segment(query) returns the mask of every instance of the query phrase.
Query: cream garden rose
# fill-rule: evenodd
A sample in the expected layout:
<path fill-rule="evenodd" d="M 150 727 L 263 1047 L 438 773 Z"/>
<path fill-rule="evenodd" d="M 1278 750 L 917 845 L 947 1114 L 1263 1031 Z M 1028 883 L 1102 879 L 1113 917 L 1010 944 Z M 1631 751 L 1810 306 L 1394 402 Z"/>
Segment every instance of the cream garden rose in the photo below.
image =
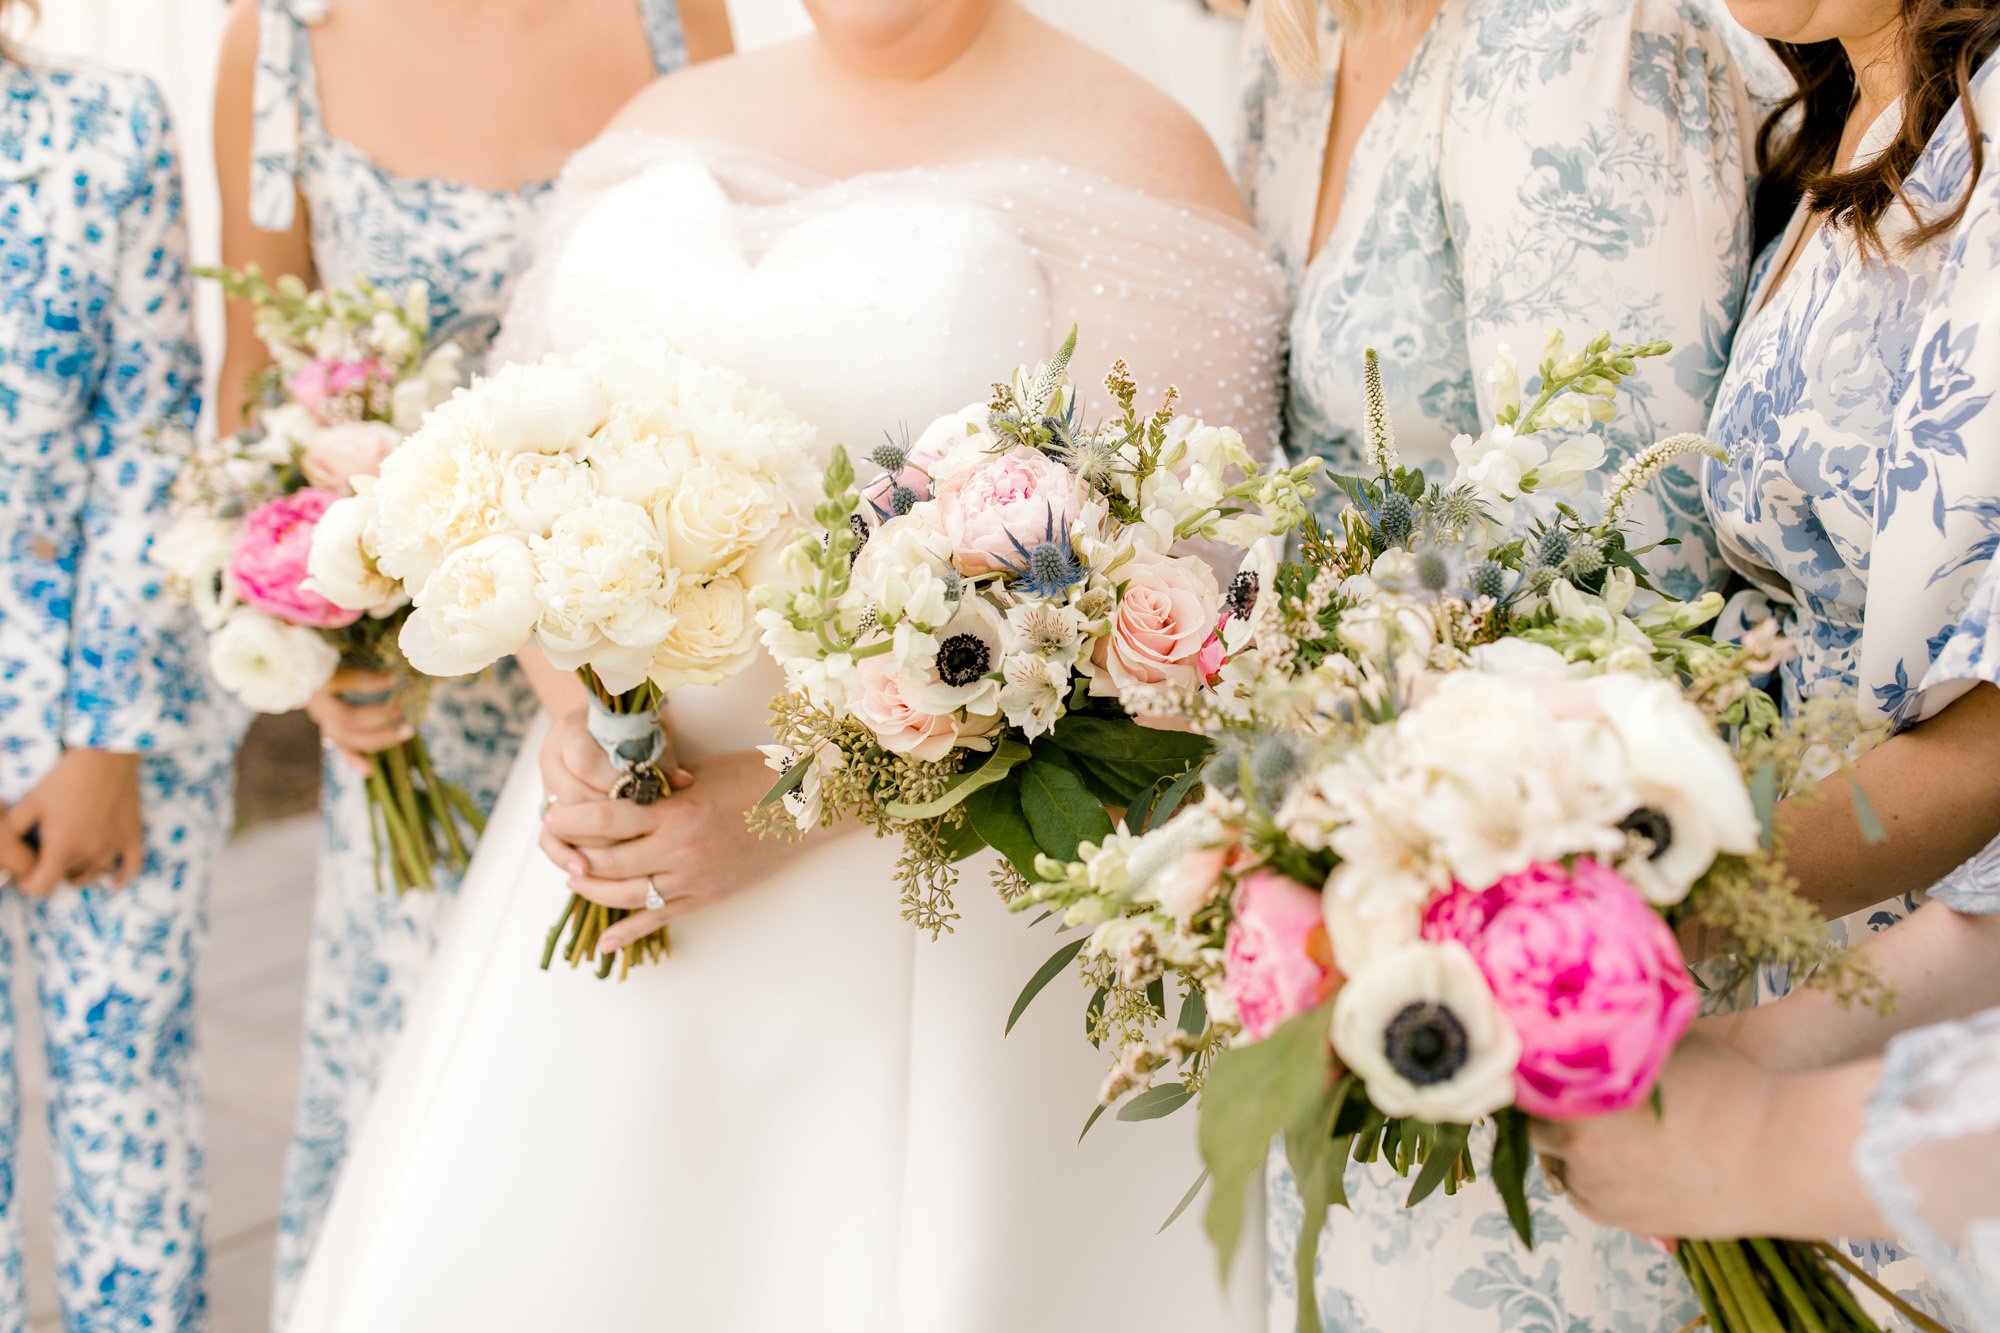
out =
<path fill-rule="evenodd" d="M 1220 594 L 1214 575 L 1205 562 L 1180 559 L 1148 550 L 1137 550 L 1117 572 L 1124 587 L 1107 636 L 1097 646 L 1097 662 L 1105 684 L 1121 693 L 1135 688 L 1157 686 L 1199 687 L 1203 679 L 1199 662 L 1203 645 L 1215 634 L 1220 614 Z"/>

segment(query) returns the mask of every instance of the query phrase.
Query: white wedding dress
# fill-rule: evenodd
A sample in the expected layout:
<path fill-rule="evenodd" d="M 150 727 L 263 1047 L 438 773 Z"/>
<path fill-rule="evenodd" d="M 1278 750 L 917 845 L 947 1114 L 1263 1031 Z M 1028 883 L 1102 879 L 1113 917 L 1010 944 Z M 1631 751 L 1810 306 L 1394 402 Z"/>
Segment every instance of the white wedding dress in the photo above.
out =
<path fill-rule="evenodd" d="M 703 1333 L 1022 1333 L 1026 1330 L 1251 1330 L 1263 1319 L 1258 1256 L 1222 1291 L 1197 1209 L 1154 1234 L 1199 1171 L 1191 1114 L 1143 1125 L 1104 1121 L 1077 1144 L 1106 1063 L 1083 1039 L 1081 992 L 1059 983 L 1003 1038 L 1010 1003 L 1057 941 L 1001 908 L 976 861 L 961 881 L 957 932 L 933 943 L 900 919 L 891 873 L 895 844 L 852 833 L 804 849 L 778 873 L 674 927 L 673 957 L 618 984 L 534 964 L 565 888 L 538 850 L 537 731 L 518 762 L 466 881 L 455 917 L 342 1180 L 297 1304 L 292 1333 L 667 1329 Z M 884 436 L 980 399 L 1018 362 L 1046 357 L 1074 321 L 1082 326 L 1081 386 L 1123 355 L 1146 386 L 1177 382 L 1189 407 L 1266 442 L 1276 434 L 1277 278 L 1248 230 L 1048 162 L 984 163 L 825 182 L 764 157 L 626 134 L 585 151 L 568 172 L 502 347 L 521 357 L 629 329 L 657 330 L 775 387 L 831 441 L 863 454 Z M 779 674 L 763 659 L 729 685 L 674 693 L 669 722 L 683 756 L 758 745 Z"/>

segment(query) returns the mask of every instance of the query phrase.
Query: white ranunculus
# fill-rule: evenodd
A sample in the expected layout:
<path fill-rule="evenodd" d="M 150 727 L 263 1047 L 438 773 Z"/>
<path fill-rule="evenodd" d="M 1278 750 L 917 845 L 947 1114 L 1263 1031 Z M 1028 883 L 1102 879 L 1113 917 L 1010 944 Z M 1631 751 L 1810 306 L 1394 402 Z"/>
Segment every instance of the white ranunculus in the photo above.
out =
<path fill-rule="evenodd" d="M 668 608 L 673 622 L 653 657 L 649 675 L 654 684 L 665 690 L 688 684 L 716 685 L 738 674 L 756 656 L 757 636 L 750 616 L 748 590 L 734 577 L 723 576 L 701 581 L 682 578 Z"/>
<path fill-rule="evenodd" d="M 276 715 L 302 708 L 331 679 L 340 662 L 340 652 L 316 629 L 291 625 L 247 609 L 237 609 L 211 637 L 208 644 L 210 664 L 218 683 L 254 711 Z"/>
<path fill-rule="evenodd" d="M 713 572 L 731 573 L 753 552 L 771 540 L 783 524 L 795 517 L 785 496 L 771 479 L 719 460 L 700 458 L 682 475 L 673 491 L 654 510 L 666 546 L 669 561 L 685 574 L 701 575 Z"/>
<path fill-rule="evenodd" d="M 1417 942 L 1381 953 L 1361 973 L 1349 977 L 1336 998 L 1331 1024 L 1332 1043 L 1343 1064 L 1364 1081 L 1371 1103 L 1385 1115 L 1442 1123 L 1470 1124 L 1512 1104 L 1521 1049 L 1519 1038 L 1502 1013 L 1471 955 L 1459 944 Z"/>
<path fill-rule="evenodd" d="M 575 448 L 603 423 L 610 406 L 594 377 L 564 360 L 552 358 L 538 363 L 506 365 L 480 385 L 470 400 L 478 411 L 481 443 L 495 453 L 539 452 L 552 453 Z"/>
<path fill-rule="evenodd" d="M 1681 901 L 1721 853 L 1749 854 L 1759 847 L 1762 826 L 1734 755 L 1701 714 L 1670 682 L 1612 673 L 1586 682 L 1625 751 L 1628 778 L 1638 804 L 1623 824 L 1634 836 L 1634 848 L 1618 864 L 1619 871 L 1655 906 L 1668 906 Z"/>
<path fill-rule="evenodd" d="M 952 618 L 954 608 L 949 593 L 956 579 L 949 563 L 950 545 L 934 522 L 935 506 L 919 506 L 925 513 L 914 512 L 888 521 L 873 532 L 855 560 L 850 578 L 850 597 L 875 610 L 881 623 L 891 628 L 907 621 L 920 630 L 936 630 Z"/>
<path fill-rule="evenodd" d="M 894 651 L 902 680 L 904 696 L 914 708 L 934 716 L 960 712 L 983 717 L 999 714 L 1000 682 L 995 679 L 1003 659 L 1004 623 L 993 605 L 977 594 L 962 597 L 950 621 L 933 633 L 926 633 L 907 623 L 896 629 Z"/>
<path fill-rule="evenodd" d="M 239 521 L 186 515 L 177 519 L 153 546 L 153 558 L 192 605 L 203 628 L 212 631 L 220 628 L 238 604 L 229 570 L 239 535 Z"/>
<path fill-rule="evenodd" d="M 368 532 L 374 516 L 374 497 L 356 495 L 337 500 L 326 509 L 313 530 L 305 587 L 343 608 L 360 611 L 371 617 L 385 617 L 408 601 L 402 583 L 382 573 L 368 548 Z"/>
<path fill-rule="evenodd" d="M 399 644 L 413 668 L 427 675 L 447 677 L 473 673 L 522 648 L 530 640 L 539 614 L 536 561 L 525 543 L 510 534 L 484 537 L 449 554 L 417 592 L 414 609 L 399 635 Z"/>

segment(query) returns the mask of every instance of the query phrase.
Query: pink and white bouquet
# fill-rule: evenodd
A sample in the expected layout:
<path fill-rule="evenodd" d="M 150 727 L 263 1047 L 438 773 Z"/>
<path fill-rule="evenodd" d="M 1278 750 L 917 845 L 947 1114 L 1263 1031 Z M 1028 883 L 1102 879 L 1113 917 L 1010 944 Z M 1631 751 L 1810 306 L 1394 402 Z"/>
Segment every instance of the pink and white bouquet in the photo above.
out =
<path fill-rule="evenodd" d="M 1860 961 L 1827 942 L 1823 920 L 1799 897 L 1782 867 L 1769 815 L 1778 795 L 1853 719 L 1804 715 L 1783 724 L 1757 682 L 1785 647 L 1766 626 L 1737 647 L 1701 634 L 1721 599 L 1641 604 L 1638 572 L 1621 524 L 1635 491 L 1668 460 L 1706 446 L 1677 436 L 1646 452 L 1610 488 L 1605 518 L 1550 497 L 1585 479 L 1575 466 L 1603 455 L 1572 432 L 1605 417 L 1619 381 L 1662 344 L 1615 348 L 1601 336 L 1571 355 L 1552 337 L 1534 400 L 1478 441 L 1461 441 L 1459 474 L 1441 486 L 1397 465 L 1372 359 L 1366 373 L 1376 476 L 1342 481 L 1350 504 L 1290 562 L 1262 554 L 1246 569 L 1241 614 L 1223 623 L 1228 662 L 1215 689 L 1169 702 L 1217 740 L 1191 804 L 1172 792 L 1070 858 L 1045 858 L 1017 910 L 1057 912 L 1066 927 L 1088 931 L 1059 949 L 1016 1002 L 1016 1013 L 1074 959 L 1090 989 L 1085 1027 L 1115 1055 L 1098 1110 L 1119 1104 L 1119 1119 L 1150 1119 L 1199 1100 L 1200 1138 L 1213 1186 L 1207 1217 L 1226 1269 L 1243 1225 L 1244 1190 L 1281 1137 L 1305 1203 L 1297 1260 L 1301 1328 L 1317 1329 L 1312 1274 L 1323 1216 L 1344 1199 L 1349 1161 L 1388 1163 L 1414 1177 L 1410 1205 L 1487 1175 L 1531 1245 L 1528 1121 L 1605 1115 L 1643 1103 L 1701 1003 L 1677 930 L 1701 932 L 1735 966 L 1736 983 L 1764 965 L 1783 965 L 1855 1001 L 1883 995 Z M 1828 1267 L 1825 1251 L 1805 1244 L 1683 1241 L 1678 1257 L 1718 1330 L 1871 1332 Z M 1728 960 L 1711 968 L 1710 985 L 1731 985 Z"/>
<path fill-rule="evenodd" d="M 255 385 L 261 410 L 249 431 L 199 447 L 176 489 L 177 521 L 162 542 L 161 559 L 209 632 L 209 662 L 218 682 L 256 712 L 283 713 L 303 707 L 344 664 L 408 675 L 394 646 L 408 607 L 399 587 L 347 551 L 338 534 L 352 535 L 350 502 L 428 413 L 460 384 L 459 349 L 451 343 L 427 349 L 427 291 L 419 282 L 398 296 L 363 281 L 348 289 L 310 290 L 294 277 L 271 284 L 254 270 L 214 273 L 232 296 L 255 303 L 257 328 L 274 360 Z M 366 789 L 378 851 L 397 890 L 434 887 L 436 866 L 462 871 L 483 818 L 466 794 L 437 778 L 419 736 L 371 757 Z"/>
<path fill-rule="evenodd" d="M 1123 808 L 1191 772 L 1209 747 L 1203 736 L 1141 725 L 1130 699 L 1156 687 L 1205 688 L 1223 666 L 1224 579 L 1192 544 L 1230 556 L 1292 527 L 1305 516 L 1307 468 L 1264 470 L 1235 431 L 1173 414 L 1171 392 L 1158 412 L 1143 414 L 1122 363 L 1107 382 L 1120 414 L 1104 425 L 1084 424 L 1066 373 L 1075 333 L 1050 363 L 1017 372 L 993 399 L 934 421 L 914 443 L 887 443 L 870 455 L 878 474 L 859 487 L 847 455 L 835 453 L 815 516 L 821 530 L 787 549 L 779 576 L 758 591 L 764 641 L 786 673 L 790 692 L 776 706 L 776 743 L 766 751 L 781 778 L 763 808 L 770 831 L 802 830 L 846 814 L 905 839 L 901 876 L 906 916 L 934 933 L 949 925 L 956 862 L 981 846 L 994 847 L 1021 876 L 1044 854 L 1073 855 L 1078 845 L 1110 833 L 1109 809 Z"/>
<path fill-rule="evenodd" d="M 812 432 L 776 396 L 727 371 L 681 355 L 662 340 L 639 338 L 501 368 L 442 404 L 383 466 L 374 484 L 331 509 L 314 557 L 363 569 L 412 603 L 398 641 L 415 670 L 441 678 L 473 673 L 532 645 L 583 680 L 591 696 L 591 731 L 625 773 L 616 794 L 643 804 L 667 796 L 658 710 L 667 691 L 683 685 L 721 683 L 755 659 L 758 641 L 748 593 L 799 530 L 820 463 Z M 615 958 L 596 953 L 601 933 L 624 915 L 573 895 L 542 956 L 546 968 L 565 930 L 568 962 L 594 961 L 607 976 Z M 665 956 L 667 933 L 659 930 L 624 949 L 623 968 Z M 351 606 L 374 594 L 357 584 L 344 590 Z"/>

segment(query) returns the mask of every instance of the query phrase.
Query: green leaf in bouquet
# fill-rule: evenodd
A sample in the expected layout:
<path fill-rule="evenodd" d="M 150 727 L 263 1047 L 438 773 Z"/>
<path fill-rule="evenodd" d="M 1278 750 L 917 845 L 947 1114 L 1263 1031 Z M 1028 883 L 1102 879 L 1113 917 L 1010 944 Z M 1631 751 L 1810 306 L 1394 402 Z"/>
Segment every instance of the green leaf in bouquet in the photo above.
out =
<path fill-rule="evenodd" d="M 1193 1091 L 1181 1082 L 1153 1085 L 1124 1104 L 1117 1113 L 1117 1119 L 1126 1122 L 1141 1122 L 1161 1118 L 1175 1111 L 1192 1099 Z"/>
<path fill-rule="evenodd" d="M 1206 1080 L 1198 1133 L 1202 1154 L 1215 1182 L 1206 1212 L 1206 1228 L 1216 1248 L 1220 1272 L 1227 1276 L 1242 1234 L 1248 1188 L 1261 1167 L 1272 1139 L 1326 1097 L 1332 1070 L 1332 1052 L 1328 1029 L 1330 1002 L 1285 1023 L 1262 1041 L 1221 1051 L 1212 1064 Z"/>
<path fill-rule="evenodd" d="M 1166 1008 L 1164 978 L 1156 976 L 1146 989 L 1146 997 L 1153 1011 L 1162 1018 L 1165 1018 Z"/>
<path fill-rule="evenodd" d="M 1134 764 L 1164 766 L 1177 771 L 1185 765 L 1203 761 L 1213 747 L 1208 737 L 1197 733 L 1147 727 L 1128 717 L 1110 717 L 1089 713 L 1069 713 L 1059 720 L 1049 738 L 1055 745 L 1074 754 Z"/>
<path fill-rule="evenodd" d="M 1198 1195 L 1211 1176 L 1205 1168 L 1189 1188 L 1174 1209 L 1162 1223 L 1155 1234 L 1161 1234 L 1182 1216 Z"/>
<path fill-rule="evenodd" d="M 1158 828 L 1174 815 L 1201 779 L 1202 767 L 1197 764 L 1190 767 L 1172 781 L 1153 804 L 1145 825 L 1146 832 Z"/>
<path fill-rule="evenodd" d="M 1762 831 L 1762 847 L 1767 853 L 1773 851 L 1775 839 L 1775 810 L 1778 796 L 1777 789 L 1778 775 L 1775 763 L 1767 760 L 1750 774 L 1749 790 Z"/>
<path fill-rule="evenodd" d="M 1160 780 L 1160 773 L 1154 766 L 1125 763 L 1086 755 L 1056 751 L 1065 763 L 1074 769 L 1099 803 L 1109 808 L 1130 808 L 1135 801 L 1143 798 Z"/>
<path fill-rule="evenodd" d="M 1886 833 L 1871 802 L 1857 778 L 1851 772 L 1846 783 L 1857 821 L 1865 842 L 1871 844 L 1879 843 L 1886 838 Z"/>
<path fill-rule="evenodd" d="M 814 760 L 809 756 L 795 763 L 782 774 L 758 803 L 757 809 L 761 809 L 777 804 L 803 784 L 810 772 Z"/>
<path fill-rule="evenodd" d="M 1199 984 L 1190 981 L 1188 992 L 1183 1001 L 1177 1023 L 1178 1029 L 1189 1036 L 1198 1036 L 1207 1027 L 1207 1013 L 1205 996 Z"/>
<path fill-rule="evenodd" d="M 1108 1108 L 1100 1102 L 1091 1112 L 1079 1134 L 1077 1142 L 1080 1144 Z"/>
<path fill-rule="evenodd" d="M 1465 1151 L 1470 1131 L 1469 1126 L 1458 1124 L 1442 1124 L 1431 1127 L 1426 1135 L 1428 1154 L 1406 1201 L 1406 1207 L 1415 1207 L 1443 1184 Z"/>
<path fill-rule="evenodd" d="M 1003 856 L 1017 871 L 1032 881 L 1035 875 L 1035 860 L 1040 850 L 1016 793 L 1008 784 L 995 784 L 970 793 L 962 804 L 966 820 L 984 842 Z"/>
<path fill-rule="evenodd" d="M 1346 1075 L 1323 1093 L 1319 1101 L 1284 1131 L 1285 1150 L 1302 1203 L 1302 1220 L 1293 1258 L 1298 1296 L 1297 1326 L 1301 1333 L 1317 1333 L 1321 1327 L 1316 1294 L 1317 1256 L 1328 1210 L 1347 1203 L 1344 1184 L 1350 1141 L 1336 1136 L 1335 1128 L 1358 1080 Z"/>
<path fill-rule="evenodd" d="M 1079 774 L 1059 755 L 1039 751 L 1020 768 L 1020 807 L 1036 845 L 1046 855 L 1065 862 L 1077 861 L 1082 843 L 1103 843 L 1114 830 L 1102 803 L 1093 796 Z"/>
<path fill-rule="evenodd" d="M 988 843 L 970 819 L 961 817 L 943 836 L 938 849 L 945 863 L 954 864 L 987 847 Z M 1034 925 L 1054 914 L 1051 909 L 1029 925 Z"/>
<path fill-rule="evenodd" d="M 1050 982 L 1064 971 L 1088 943 L 1087 934 L 1065 943 L 1041 966 L 1024 987 L 1017 998 L 1007 1021 L 1005 1031 L 1008 1035 L 1031 1003 Z"/>
<path fill-rule="evenodd" d="M 1493 1118 L 1496 1134 L 1491 1173 L 1496 1187 L 1501 1196 L 1509 1222 L 1526 1247 L 1533 1249 L 1532 1219 L 1526 1192 L 1526 1178 L 1531 1158 L 1529 1142 L 1529 1118 L 1523 1113 L 1510 1107 L 1497 1112 Z"/>
<path fill-rule="evenodd" d="M 959 805 L 971 794 L 1002 780 L 1016 767 L 1027 760 L 1030 754 L 1029 747 L 1010 738 L 1001 740 L 980 765 L 962 774 L 936 799 L 920 803 L 890 802 L 885 807 L 887 813 L 898 819 L 925 819 L 938 817 Z"/>

